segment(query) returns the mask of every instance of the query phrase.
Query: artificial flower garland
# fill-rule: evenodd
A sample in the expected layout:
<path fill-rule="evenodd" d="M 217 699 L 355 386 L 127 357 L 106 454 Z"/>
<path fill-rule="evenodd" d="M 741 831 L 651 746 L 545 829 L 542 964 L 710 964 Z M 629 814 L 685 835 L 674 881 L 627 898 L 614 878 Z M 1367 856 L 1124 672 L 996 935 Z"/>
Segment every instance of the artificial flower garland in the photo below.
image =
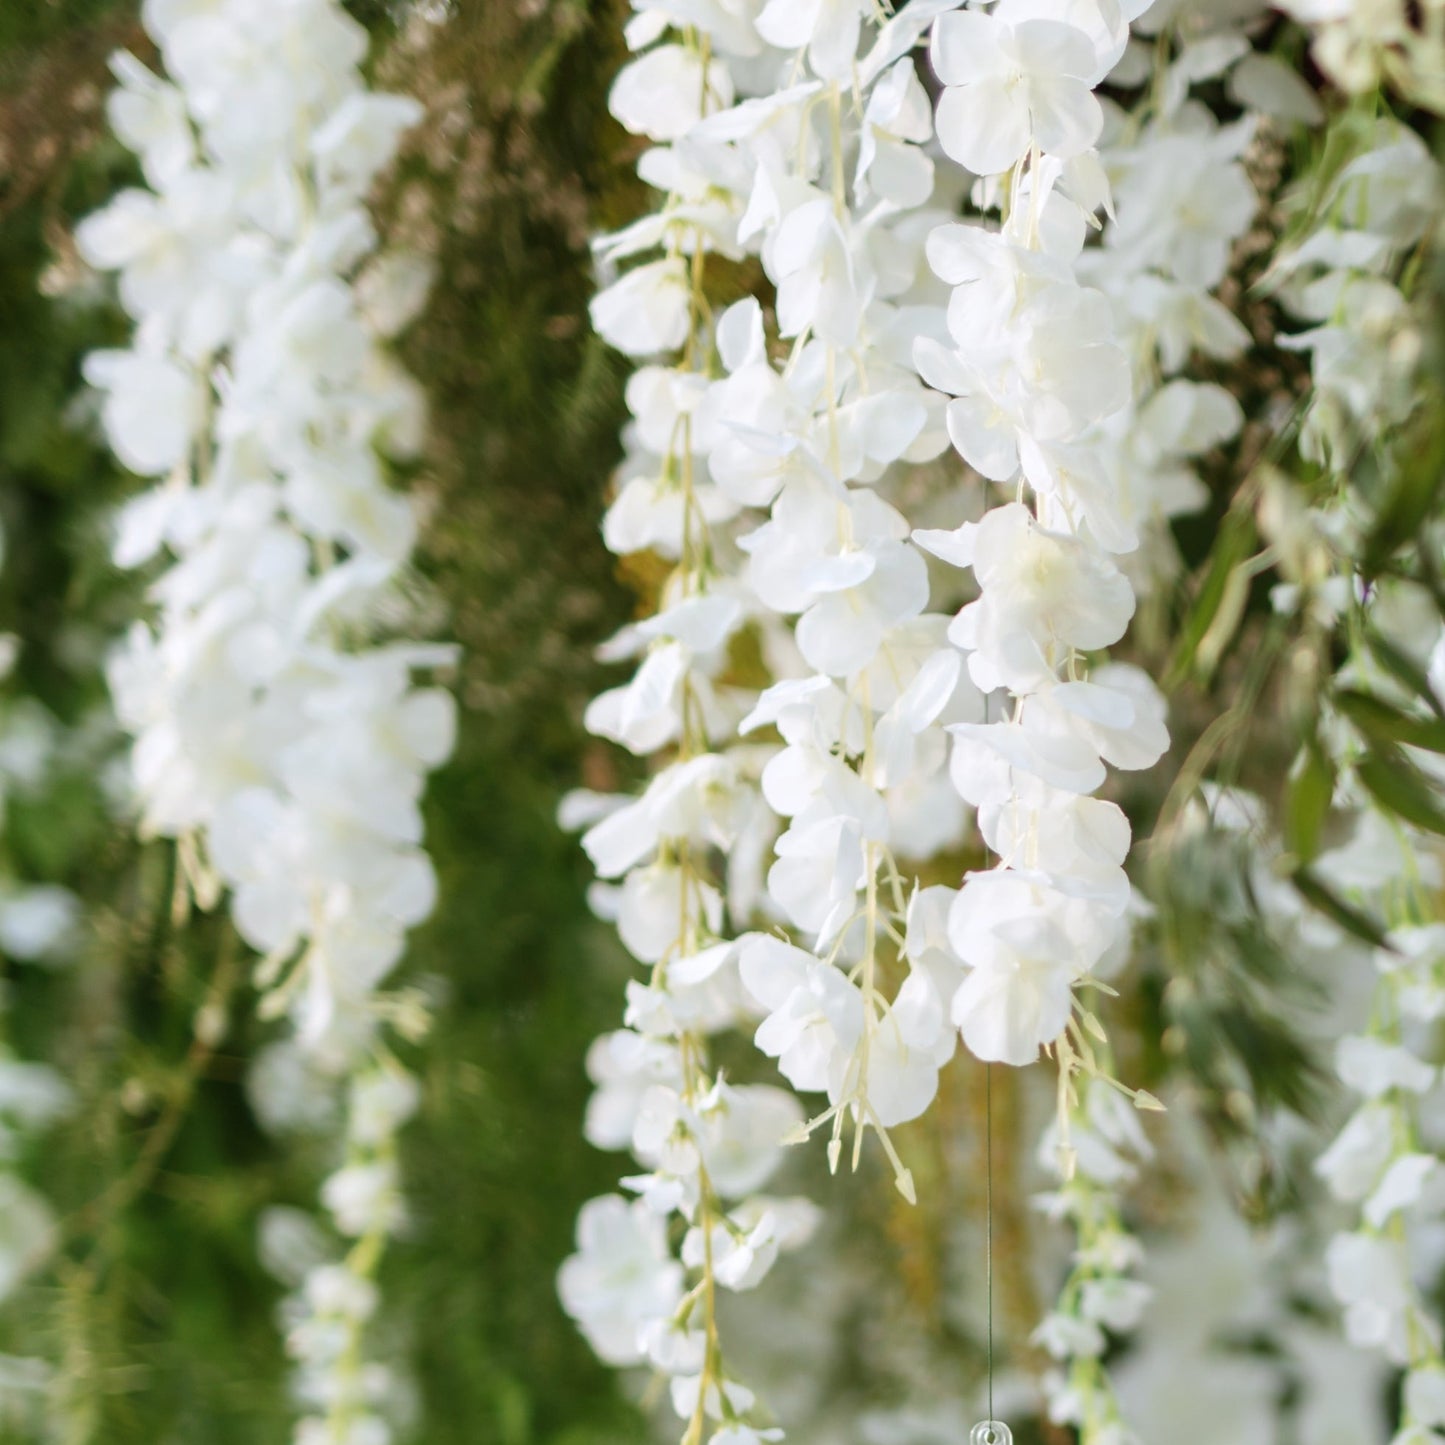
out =
<path fill-rule="evenodd" d="M 410 98 L 370 93 L 361 74 L 367 35 L 334 0 L 228 0 L 214 5 L 148 0 L 143 17 L 171 79 L 161 79 L 124 52 L 112 64 L 120 84 L 107 107 L 115 132 L 139 157 L 147 188 L 125 190 L 77 231 L 84 259 L 119 274 L 120 300 L 137 324 L 129 349 L 92 354 L 85 375 L 102 392 L 104 429 L 120 462 L 153 484 L 122 512 L 115 560 L 129 568 L 167 559 L 151 589 L 155 619 L 137 624 L 108 668 L 118 715 L 135 738 L 131 767 L 143 834 L 174 839 L 192 897 L 207 908 L 228 892 L 236 930 L 262 956 L 256 975 L 264 1015 L 291 1019 L 300 1049 L 346 1097 L 347 1152 L 321 1194 L 347 1252 L 312 1269 L 302 1293 L 308 1308 L 289 1334 L 303 1413 L 297 1441 L 377 1445 L 389 1439 L 386 1373 L 364 1361 L 363 1330 L 376 1302 L 372 1278 L 385 1243 L 403 1221 L 394 1136 L 416 1107 L 418 1089 L 387 1045 L 390 1028 L 415 1038 L 425 1026 L 419 1001 L 385 989 L 410 929 L 432 911 L 436 891 L 418 806 L 427 773 L 449 756 L 455 726 L 451 695 L 413 679 L 452 660 L 451 648 L 384 638 L 417 530 L 412 504 L 388 483 L 388 460 L 415 457 L 424 437 L 420 391 L 385 349 L 408 315 L 371 284 L 369 311 L 354 284 L 378 244 L 365 196 L 423 110 Z"/>
<path fill-rule="evenodd" d="M 1115 766 L 1148 767 L 1167 745 L 1161 699 L 1141 673 L 1116 668 L 1086 682 L 1081 656 L 1119 640 L 1133 610 L 1133 590 L 1097 538 L 1125 550 L 1136 540 L 1110 506 L 1109 480 L 1079 446 L 1098 417 L 1129 402 L 1133 382 L 1103 296 L 1080 286 L 1071 268 L 1107 188 L 1092 151 L 1104 118 L 1090 90 L 1124 51 L 1128 25 L 1108 3 L 1091 31 L 1040 19 L 1021 4 L 986 15 L 916 2 L 878 29 L 860 4 L 794 14 L 771 4 L 750 25 L 641 7 L 628 39 L 646 52 L 618 77 L 611 106 L 623 124 L 655 141 L 638 170 L 668 195 L 660 213 L 599 244 L 605 263 L 664 247 L 610 283 L 592 306 L 601 336 L 632 357 L 683 348 L 680 372 L 645 365 L 628 390 L 635 423 L 603 537 L 619 553 L 650 548 L 678 561 L 655 616 L 618 639 L 608 656 L 644 655 L 633 681 L 597 700 L 588 724 L 639 753 L 676 749 L 635 804 L 577 798 L 574 817 L 604 814 L 583 841 L 603 877 L 626 880 L 600 899 L 652 980 L 630 987 L 629 1032 L 598 1043 L 588 1137 L 655 1165 L 664 1137 L 705 1178 L 700 1127 L 675 1107 L 709 1081 L 654 1082 L 698 1050 L 689 1035 L 761 1020 L 754 1041 L 797 1090 L 826 1092 L 827 1106 L 793 1130 L 779 1108 L 772 1143 L 826 1131 L 832 1168 L 874 1131 L 905 1196 L 915 1187 L 889 1131 L 926 1111 L 958 1036 L 983 1060 L 1022 1064 L 1056 1048 L 1066 1124 L 1079 1071 L 1101 1075 L 1094 1014 L 1076 1010 L 1075 989 L 1123 938 L 1128 828 L 1119 809 L 1088 796 Z M 677 1374 L 678 1353 L 648 1346 L 658 1332 L 699 1334 L 675 1397 L 692 1440 L 758 1438 L 751 1397 L 714 1366 L 716 1260 L 756 1259 L 776 1230 L 734 1220 L 712 1253 L 689 1242 L 714 1230 L 698 1189 L 679 1186 L 675 1165 L 628 1182 L 640 1201 L 598 1200 L 585 1209 L 561 1294 L 605 1358 Z M 905 471 L 934 462 L 950 440 L 983 478 L 1038 495 L 1038 515 L 1014 500 L 954 530 L 915 529 L 895 503 Z M 911 52 L 930 34 L 944 93 L 937 124 L 945 153 L 974 171 L 981 208 L 1004 208 L 1001 228 L 954 224 L 934 199 L 933 116 Z M 710 259 L 757 256 L 775 290 L 775 343 L 753 301 L 712 316 L 702 286 Z M 911 886 L 908 867 L 963 844 L 970 806 L 997 865 L 955 888 Z M 928 552 L 974 571 L 983 595 L 953 621 L 929 611 Z M 728 640 L 750 626 L 774 681 L 740 718 Z M 687 1220 L 681 1273 L 648 1209 Z M 1030 78 L 992 126 L 997 88 L 1016 61 Z M 695 860 L 727 851 L 726 896 Z M 628 1267 L 608 1269 L 627 1218 Z M 776 856 L 759 888 L 759 841 Z M 942 171 L 955 197 L 966 177 Z M 1035 112 L 1058 122 L 1036 136 Z"/>

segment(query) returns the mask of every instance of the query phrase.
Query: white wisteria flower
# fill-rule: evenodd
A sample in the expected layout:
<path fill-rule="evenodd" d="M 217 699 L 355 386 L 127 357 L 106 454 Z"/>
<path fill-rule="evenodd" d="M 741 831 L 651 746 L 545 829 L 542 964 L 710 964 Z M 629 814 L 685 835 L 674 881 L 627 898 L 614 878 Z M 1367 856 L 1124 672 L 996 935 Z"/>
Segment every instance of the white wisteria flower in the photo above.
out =
<path fill-rule="evenodd" d="M 672 1315 L 682 1297 L 682 1271 L 667 1249 L 664 1222 L 641 1200 L 630 1203 L 611 1194 L 590 1201 L 579 1214 L 577 1229 L 578 1252 L 563 1263 L 557 1283 L 564 1305 L 583 1330 L 594 1349 L 608 1363 L 623 1365 L 641 1362 L 643 1327 Z"/>
<path fill-rule="evenodd" d="M 1063 160 L 1078 155 L 1095 145 L 1103 125 L 1102 111 L 1091 87 L 1098 60 L 1090 36 L 1067 21 L 1027 18 L 1012 22 L 1005 14 L 967 11 L 941 16 L 934 26 L 931 56 L 934 68 L 946 88 L 938 107 L 938 137 L 946 153 L 976 175 L 989 176 L 1009 170 L 1034 147 Z"/>

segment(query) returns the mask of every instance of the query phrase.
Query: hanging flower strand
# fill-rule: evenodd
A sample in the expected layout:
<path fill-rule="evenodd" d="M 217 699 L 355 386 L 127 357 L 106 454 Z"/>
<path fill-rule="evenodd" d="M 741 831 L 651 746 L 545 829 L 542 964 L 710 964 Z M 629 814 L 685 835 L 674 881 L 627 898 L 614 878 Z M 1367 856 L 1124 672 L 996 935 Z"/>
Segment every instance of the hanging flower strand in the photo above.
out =
<path fill-rule="evenodd" d="M 925 94 L 908 54 L 937 7 L 907 11 L 876 35 L 852 95 L 828 72 L 817 72 L 818 156 L 793 183 L 794 204 L 762 247 L 764 264 L 777 287 L 779 333 L 794 346 L 784 378 L 813 371 L 812 413 L 799 409 L 776 445 L 798 461 L 773 482 L 770 520 L 741 540 L 750 558 L 746 578 L 761 601 L 783 615 L 795 614 L 793 646 L 813 677 L 787 678 L 766 691 L 741 730 L 775 727 L 786 743 L 763 771 L 764 796 L 786 823 L 768 879 L 771 901 L 809 948 L 753 934 L 739 955 L 743 983 L 768 1014 L 755 1039 L 799 1090 L 826 1089 L 830 1104 L 793 1137 L 827 1127 L 829 1165 L 836 1170 L 850 1120 L 856 1169 L 867 1130 L 877 1134 L 901 1192 L 912 1201 L 914 1185 L 888 1130 L 925 1112 L 953 1046 L 945 1005 L 958 968 L 934 943 L 935 898 L 910 898 L 894 848 L 920 860 L 961 840 L 965 814 L 947 793 L 941 720 L 968 714 L 978 702 L 943 643 L 944 619 L 925 613 L 929 590 L 923 559 L 907 540 L 908 522 L 888 499 L 894 463 L 927 461 L 944 446 L 938 415 L 900 361 L 898 343 L 942 320 L 916 293 L 922 275 L 918 220 L 933 188 L 932 163 L 920 147 L 931 135 Z M 876 255 L 889 257 L 889 276 L 875 267 Z M 845 159 L 858 156 L 850 186 Z"/>
<path fill-rule="evenodd" d="M 934 187 L 927 102 L 909 53 L 946 5 L 913 5 L 877 32 L 863 59 L 839 58 L 829 25 L 767 7 L 752 35 L 732 29 L 654 46 L 619 77 L 612 103 L 623 122 L 661 142 L 639 165 L 671 191 L 665 210 L 602 244 L 609 260 L 661 245 L 665 256 L 633 267 L 596 299 L 592 317 L 602 335 L 633 356 L 684 346 L 683 383 L 647 366 L 628 389 L 636 445 L 603 533 L 618 551 L 649 547 L 681 562 L 670 588 L 693 596 L 689 517 L 709 519 L 709 561 L 744 556 L 731 621 L 706 639 L 713 649 L 746 620 L 779 679 L 736 724 L 715 707 L 716 739 L 775 730 L 783 742 L 730 749 L 737 760 L 763 758 L 760 795 L 784 826 L 763 893 L 730 889 L 728 914 L 745 927 L 754 908 L 794 928 L 799 941 L 753 932 L 733 948 L 720 941 L 721 895 L 707 920 L 708 978 L 741 982 L 717 1028 L 754 1006 L 766 1013 L 754 1040 L 797 1089 L 826 1091 L 830 1104 L 787 1138 L 828 1127 L 830 1163 L 836 1168 L 851 1119 L 855 1165 L 867 1130 L 877 1133 L 902 1192 L 914 1186 L 888 1130 L 925 1112 L 956 1041 L 948 1009 L 980 1057 L 1003 1057 L 966 1023 L 973 994 L 1010 978 L 957 946 L 977 933 L 964 916 L 985 890 L 909 889 L 899 857 L 924 859 L 961 841 L 968 813 L 948 782 L 946 731 L 988 734 L 982 695 L 1001 686 L 971 642 L 966 665 L 943 617 L 927 614 L 928 576 L 906 519 L 887 499 L 897 462 L 925 462 L 945 447 L 944 398 L 920 388 L 910 356 L 940 353 L 948 324 L 923 258 L 923 237 L 951 234 L 946 213 L 922 211 Z M 584 841 L 604 877 L 629 876 L 612 903 L 625 942 L 655 972 L 649 999 L 677 973 L 666 951 L 702 943 L 663 924 L 681 896 L 685 923 L 696 884 L 659 828 L 696 777 L 718 777 L 718 754 L 695 756 L 687 740 L 691 672 L 664 593 L 664 610 L 613 648 L 647 650 L 634 682 L 599 699 L 588 722 L 639 752 L 680 747 L 637 805 L 581 800 L 578 810 L 606 812 Z M 1083 935 L 1089 959 L 1064 958 L 1064 1015 L 1029 1047 L 1008 1045 L 1009 1061 L 1025 1062 L 1069 1024 L 1072 985 L 1114 942 L 1129 889 L 1121 867 L 1128 829 L 1111 803 L 1063 799 L 1073 830 L 1048 859 L 1063 915 L 1042 929 L 1052 943 Z M 638 1246 L 657 1263 L 624 1312 L 604 1287 L 592 1226 L 627 1209 L 620 1200 L 584 1211 L 580 1253 L 562 1273 L 563 1298 L 609 1358 L 636 1358 L 651 1314 L 680 1287 L 659 1238 Z M 1104 709 L 1083 792 L 1103 781 L 1100 749 L 1143 767 L 1163 749 L 1162 705 L 1146 683 L 1123 669 L 1111 690 L 1081 680 L 1073 652 L 1045 666 L 1059 718 Z M 1107 308 L 1038 248 L 1044 196 L 1014 214 L 1032 215 L 1033 238 L 1002 238 L 1056 285 L 1047 300 L 1084 327 L 1077 412 L 1108 411 L 1099 398 L 1128 398 L 1128 367 L 1107 334 Z M 716 323 L 717 377 L 696 377 L 706 319 L 695 301 L 703 247 L 731 256 L 755 250 L 776 290 L 779 340 L 791 349 L 775 371 L 757 306 L 740 302 Z M 1085 614 L 1076 650 L 1117 641 L 1133 605 L 1127 581 L 1087 542 L 1038 530 L 1080 576 L 1062 604 Z M 638 1153 L 648 1090 L 629 1119 L 610 1117 L 627 1079 L 681 1067 L 635 1028 L 600 1045 L 590 1068 L 601 1089 L 590 1125 Z M 736 50 L 755 86 L 771 43 L 781 88 L 711 109 L 740 90 L 721 59 Z M 1011 870 L 1015 923 L 1038 912 L 1038 874 Z M 1066 1072 L 1095 1062 L 1083 1027 L 1058 1043 Z M 661 17 L 648 9 L 629 32 L 638 45 L 663 38 Z M 1108 859 L 1078 858 L 1080 878 L 1066 878 L 1072 856 L 1101 841 Z M 984 838 L 1005 858 L 1015 850 L 990 820 Z M 728 846 L 737 835 L 716 826 L 698 842 Z M 598 1320 L 622 1327 L 617 1341 L 598 1340 Z M 704 696 L 717 704 L 716 657 Z M 1020 154 L 1019 192 L 1032 176 Z M 990 549 L 1007 559 L 1011 537 Z"/>
<path fill-rule="evenodd" d="M 128 190 L 78 228 L 80 253 L 95 267 L 118 271 L 121 301 L 137 323 L 130 348 L 88 357 L 85 376 L 102 394 L 105 431 L 121 463 L 154 484 L 122 511 L 115 557 L 123 567 L 166 561 L 151 589 L 155 617 L 136 625 L 108 668 L 118 715 L 135 738 L 131 771 L 144 835 L 175 838 L 185 880 L 202 908 L 227 892 L 236 929 L 258 952 L 262 1015 L 289 1018 L 316 1085 L 346 1094 L 349 1156 L 322 1193 L 339 1233 L 359 1241 L 341 1264 L 319 1264 L 304 1293 L 313 1317 L 290 1333 L 304 1410 L 298 1442 L 385 1439 L 388 1376 L 361 1356 L 381 1247 L 402 1221 L 394 1134 L 416 1106 L 416 1087 L 388 1051 L 386 1027 L 415 1039 L 426 1026 L 418 1001 L 383 987 L 402 956 L 406 931 L 431 913 L 436 891 L 418 806 L 427 773 L 450 755 L 455 723 L 452 697 L 413 678 L 452 661 L 452 648 L 376 639 L 391 627 L 417 528 L 411 502 L 387 483 L 387 460 L 415 457 L 425 430 L 420 392 L 385 347 L 416 309 L 373 284 L 369 311 L 352 286 L 378 242 L 364 197 L 422 111 L 411 98 L 369 93 L 360 74 L 367 34 L 334 0 L 230 0 L 208 7 L 148 0 L 143 18 L 172 78 L 166 81 L 120 53 L 108 112 L 116 132 L 139 156 L 148 188 Z"/>
<path fill-rule="evenodd" d="M 1022 0 L 993 10 L 941 16 L 933 29 L 932 61 L 945 87 L 938 114 L 940 140 L 948 154 L 980 176 L 979 198 L 1002 207 L 1001 227 L 953 223 L 929 235 L 931 267 L 951 288 L 947 343 L 920 339 L 913 352 L 923 378 L 948 396 L 947 429 L 957 452 L 985 479 L 1011 490 L 1014 499 L 953 530 L 915 533 L 919 543 L 954 565 L 971 568 L 981 595 L 961 611 L 949 631 L 981 693 L 1003 699 L 1004 718 L 953 726 L 953 783 L 976 809 L 983 840 L 1000 861 L 991 871 L 970 874 L 950 911 L 949 937 L 969 971 L 953 1000 L 953 1018 L 979 1058 L 1022 1066 L 1051 1048 L 1060 1067 L 1060 1147 L 1066 1153 L 1074 1071 L 1097 1073 L 1097 1019 L 1074 998 L 1122 938 L 1131 888 L 1123 869 L 1131 831 L 1119 807 L 1091 796 L 1106 778 L 1106 764 L 1131 769 L 1150 767 L 1168 746 L 1162 698 L 1139 670 L 1115 666 L 1086 671 L 1085 657 L 1121 640 L 1134 610 L 1133 589 L 1113 557 L 1134 544 L 1108 477 L 1085 445 L 1093 428 L 1129 404 L 1133 383 L 1105 296 L 1078 282 L 1074 267 L 1087 228 L 1109 194 L 1095 151 L 1103 120 L 1092 90 L 1123 52 L 1129 27 L 1113 1 L 1079 9 L 1097 22 L 1087 27 L 1045 18 Z M 1016 70 L 1022 82 L 999 89 Z"/>
<path fill-rule="evenodd" d="M 789 1096 L 768 1086 L 732 1086 L 710 1065 L 708 1035 L 737 1020 L 736 964 L 722 934 L 726 883 L 735 909 L 750 887 L 745 878 L 720 876 L 709 855 L 727 854 L 759 803 L 746 759 L 718 750 L 738 717 L 743 696 L 724 680 L 729 640 L 745 621 L 744 598 L 728 573 L 737 553 L 722 527 L 739 509 L 707 476 L 706 460 L 719 428 L 707 401 L 719 365 L 736 374 L 757 363 L 761 340 L 758 307 L 744 302 L 715 317 L 706 301 L 707 255 L 732 252 L 736 212 L 695 203 L 686 154 L 661 144 L 640 163 L 643 175 L 668 192 L 661 213 L 600 244 L 606 262 L 659 244 L 666 254 L 627 272 L 592 303 L 593 325 L 620 350 L 637 357 L 681 349 L 676 366 L 645 365 L 629 384 L 629 454 L 603 536 L 619 554 L 648 548 L 674 564 L 657 597 L 657 614 L 613 640 L 607 657 L 642 656 L 633 681 L 600 696 L 587 714 L 588 727 L 642 755 L 665 749 L 668 759 L 633 803 L 582 798 L 574 805 L 580 821 L 602 814 L 582 840 L 601 877 L 621 884 L 597 897 L 631 953 L 650 970 L 647 983 L 629 983 L 625 1028 L 596 1041 L 588 1067 L 599 1089 L 588 1115 L 588 1137 L 601 1147 L 629 1148 L 646 1173 L 623 1181 L 638 1199 L 607 1196 L 585 1205 L 578 1223 L 578 1253 L 565 1263 L 558 1280 L 561 1297 L 603 1359 L 618 1365 L 647 1361 L 667 1380 L 686 1444 L 780 1438 L 780 1432 L 746 1423 L 758 1415 L 751 1392 L 728 1371 L 718 1323 L 718 1291 L 751 1289 L 764 1277 L 779 1252 L 805 1241 L 815 1213 L 803 1200 L 773 1200 L 759 1192 L 780 1162 L 780 1141 L 800 1116 Z M 622 73 L 612 91 L 612 108 L 624 124 L 659 141 L 670 140 L 732 98 L 730 79 L 706 39 L 689 30 L 680 43 L 656 46 Z M 679 1259 L 667 1244 L 666 1220 L 682 1221 Z"/>
<path fill-rule="evenodd" d="M 1386 114 L 1363 120 L 1345 113 L 1334 121 L 1335 145 L 1345 163 L 1300 188 L 1309 223 L 1277 257 L 1273 271 L 1286 310 L 1308 326 L 1281 343 L 1309 357 L 1312 387 L 1299 437 L 1299 452 L 1323 474 L 1318 506 L 1293 509 L 1290 566 L 1273 599 L 1279 611 L 1340 632 L 1345 657 L 1322 699 L 1321 717 L 1293 771 L 1296 782 L 1313 766 L 1327 777 L 1328 804 L 1351 822 L 1349 841 L 1312 860 L 1313 869 L 1388 928 L 1387 943 L 1369 956 L 1376 976 L 1368 1020 L 1339 1040 L 1334 1062 L 1341 1084 L 1358 1103 L 1314 1167 L 1332 1197 L 1359 1214 L 1325 1250 L 1325 1271 L 1349 1340 L 1403 1370 L 1397 1445 L 1428 1445 L 1445 1425 L 1445 1358 L 1440 1317 L 1421 1278 L 1422 1234 L 1438 1225 L 1441 1160 L 1425 1102 L 1440 1078 L 1436 1025 L 1445 1008 L 1439 981 L 1442 934 L 1438 840 L 1442 775 L 1431 733 L 1436 724 L 1445 642 L 1435 601 L 1408 576 L 1378 576 L 1376 500 L 1356 482 L 1358 458 L 1369 455 L 1392 484 L 1407 470 L 1409 427 L 1431 404 L 1421 366 L 1426 322 L 1410 294 L 1410 261 L 1438 228 L 1444 194 L 1439 168 L 1416 133 Z M 1429 58 L 1429 48 L 1400 35 L 1349 35 L 1359 20 L 1343 14 L 1318 29 L 1314 52 L 1341 85 L 1366 90 L 1378 83 L 1366 42 L 1403 43 L 1403 65 L 1390 67 L 1406 94 L 1430 96 L 1408 61 Z M 1420 691 L 1402 684 L 1398 658 L 1426 680 Z M 1383 715 L 1400 730 L 1382 740 L 1377 721 Z M 1393 777 L 1407 780 L 1404 796 L 1388 785 Z M 1425 553 L 1438 552 L 1438 536 L 1426 536 Z"/>
<path fill-rule="evenodd" d="M 644 366 L 629 388 L 629 458 L 603 533 L 615 551 L 650 549 L 681 564 L 670 589 L 694 605 L 675 604 L 619 640 L 613 655 L 644 645 L 648 652 L 634 682 L 597 700 L 588 724 L 641 753 L 675 742 L 695 715 L 718 742 L 742 734 L 723 758 L 684 744 L 635 805 L 579 800 L 578 812 L 607 811 L 584 841 L 604 877 L 628 875 L 610 907 L 632 952 L 657 966 L 649 991 L 633 985 L 632 1030 L 600 1042 L 588 1066 L 599 1086 L 588 1135 L 653 1163 L 657 1149 L 653 1103 L 678 1139 L 674 1043 L 693 1056 L 678 1008 L 700 1009 L 678 985 L 710 980 L 713 1030 L 766 1014 L 754 1037 L 797 1089 L 827 1091 L 832 1105 L 805 1127 L 786 1095 L 751 1090 L 778 1101 L 752 1149 L 831 1124 L 830 1161 L 839 1163 L 845 1121 L 855 1120 L 854 1162 L 868 1127 L 878 1132 L 900 1188 L 911 1197 L 913 1182 L 886 1131 L 925 1110 L 954 1044 L 945 1009 L 959 969 L 939 943 L 938 900 L 929 892 L 910 899 L 888 841 L 895 821 L 919 858 L 960 841 L 966 813 L 946 781 L 943 719 L 969 715 L 975 698 L 943 636 L 946 619 L 926 616 L 927 576 L 902 515 L 880 495 L 892 462 L 933 458 L 945 444 L 940 413 L 906 363 L 913 335 L 942 326 L 922 259 L 917 211 L 932 193 L 928 102 L 908 54 L 941 6 L 922 5 L 882 28 L 854 68 L 866 7 L 841 56 L 830 19 L 769 6 L 751 29 L 722 26 L 652 48 L 618 78 L 612 105 L 623 122 L 661 142 L 638 168 L 670 192 L 664 211 L 601 243 L 608 260 L 662 244 L 664 258 L 634 266 L 596 299 L 593 324 L 618 348 L 635 356 L 685 346 L 679 372 Z M 581 1252 L 562 1271 L 562 1296 L 606 1359 L 659 1358 L 648 1315 L 670 1316 L 676 1268 L 630 1210 L 639 1251 L 655 1262 L 626 1305 L 607 1288 L 603 1238 L 630 1213 L 620 1199 L 589 1204 L 578 1229 Z M 725 910 L 736 926 L 761 917 L 795 927 L 811 948 L 763 932 L 716 944 L 724 899 L 701 884 L 709 947 L 684 969 L 664 955 L 678 858 L 730 847 Z M 769 344 L 760 307 L 744 300 L 708 323 L 698 304 L 701 247 L 731 258 L 756 252 L 776 289 L 777 348 Z M 778 682 L 731 715 L 719 677 L 726 637 L 747 624 Z M 709 97 L 734 97 L 724 59 L 756 82 L 771 69 L 779 85 L 717 110 L 688 101 L 705 72 Z M 776 1207 L 739 1249 L 720 1235 L 730 1257 L 757 1260 L 750 1285 L 770 1264 L 782 1214 Z M 723 1271 L 693 1228 L 682 1261 L 702 1268 L 680 1317 Z M 687 518 L 706 520 L 708 576 L 695 580 Z M 692 819 L 700 831 L 683 849 L 662 847 L 658 831 Z M 662 38 L 657 15 L 643 12 L 628 33 L 636 44 Z M 757 870 L 778 818 L 788 820 L 764 886 Z M 661 1208 L 670 1200 L 653 1175 L 630 1183 Z M 640 73 L 681 76 L 678 87 L 642 88 Z M 691 800 L 704 781 L 713 789 L 707 812 Z M 655 930 L 643 915 L 661 881 Z"/>
<path fill-rule="evenodd" d="M 1079 274 L 1113 299 L 1115 329 L 1130 359 L 1133 386 L 1129 403 L 1091 428 L 1079 445 L 1091 475 L 1106 480 L 1115 508 L 1090 512 L 1090 526 L 1127 554 L 1130 579 L 1139 593 L 1166 585 L 1180 566 L 1168 523 L 1173 516 L 1198 510 L 1209 495 L 1193 469 L 1194 458 L 1235 438 L 1243 424 L 1243 410 L 1225 388 L 1187 377 L 1197 355 L 1223 362 L 1237 357 L 1250 345 L 1250 334 L 1216 296 L 1229 271 L 1231 252 L 1254 223 L 1261 204 L 1240 157 L 1262 123 L 1258 112 L 1222 127 L 1190 95 L 1195 85 L 1257 76 L 1264 61 L 1229 17 L 1187 13 L 1139 20 L 1135 30 L 1155 32 L 1115 67 L 1115 78 L 1140 92 L 1139 102 L 1115 127 L 1099 158 L 1113 195 L 1099 245 L 1080 251 L 1075 262 Z M 1045 1379 L 1050 1419 L 1077 1428 L 1083 1445 L 1122 1445 L 1137 1438 L 1126 1422 L 1105 1360 L 1113 1345 L 1138 1329 L 1152 1293 L 1138 1277 L 1144 1261 L 1142 1242 L 1127 1225 L 1127 1193 L 1153 1152 L 1129 1098 L 1102 1078 L 1079 1079 L 1062 1128 L 1057 1118 L 1045 1131 L 1039 1160 L 1060 1182 L 1042 1201 L 1049 1214 L 1071 1226 L 1076 1242 L 1070 1270 L 1054 1307 L 1033 1336 L 1056 1363 Z M 1243 87 L 1275 107 L 1282 120 L 1317 118 L 1318 104 L 1303 86 L 1248 86 Z M 1142 696 L 1154 691 L 1141 673 L 1106 666 L 1093 674 L 1131 678 Z M 1112 1073 L 1106 1044 L 1090 1026 L 1100 1074 Z"/>

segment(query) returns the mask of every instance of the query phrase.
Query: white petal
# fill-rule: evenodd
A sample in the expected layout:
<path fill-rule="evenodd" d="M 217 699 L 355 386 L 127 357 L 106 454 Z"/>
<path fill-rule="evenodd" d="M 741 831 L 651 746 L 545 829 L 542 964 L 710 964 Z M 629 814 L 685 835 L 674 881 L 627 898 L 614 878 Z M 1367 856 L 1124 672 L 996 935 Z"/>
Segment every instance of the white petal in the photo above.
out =
<path fill-rule="evenodd" d="M 1022 93 L 1007 86 L 1002 80 L 989 77 L 969 85 L 945 89 L 936 111 L 936 132 L 945 153 L 978 176 L 993 176 L 1007 171 L 1027 152 L 1032 136 L 1028 102 Z M 973 17 L 966 15 L 947 17 L 957 21 Z"/>

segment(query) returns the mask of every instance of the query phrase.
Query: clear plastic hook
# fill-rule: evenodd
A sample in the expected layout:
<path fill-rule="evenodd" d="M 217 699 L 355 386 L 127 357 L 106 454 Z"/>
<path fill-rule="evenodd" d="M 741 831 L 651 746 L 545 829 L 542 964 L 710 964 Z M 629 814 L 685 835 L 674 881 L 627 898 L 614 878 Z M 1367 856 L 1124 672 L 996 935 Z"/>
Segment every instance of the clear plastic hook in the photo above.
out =
<path fill-rule="evenodd" d="M 1013 1437 L 1010 1427 L 1005 1423 L 994 1420 L 985 1420 L 974 1426 L 970 1436 L 970 1445 L 1013 1445 Z"/>

